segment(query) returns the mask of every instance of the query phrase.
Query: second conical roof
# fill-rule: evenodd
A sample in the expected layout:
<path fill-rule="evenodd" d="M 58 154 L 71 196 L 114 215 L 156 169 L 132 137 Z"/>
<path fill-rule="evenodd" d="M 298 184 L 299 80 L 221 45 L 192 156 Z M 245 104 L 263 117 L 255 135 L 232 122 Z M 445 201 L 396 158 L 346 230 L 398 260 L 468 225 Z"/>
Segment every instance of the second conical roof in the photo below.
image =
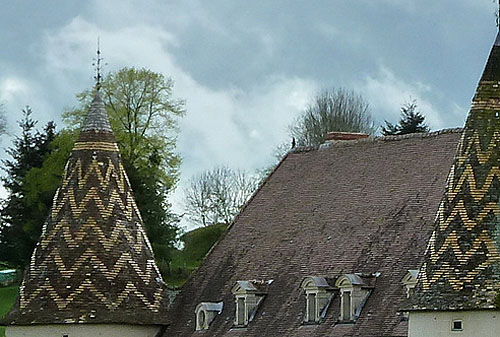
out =
<path fill-rule="evenodd" d="M 444 196 L 437 215 L 435 229 L 430 239 L 414 296 L 414 309 L 421 310 L 494 309 L 500 289 L 500 34 L 496 40 L 475 94 L 453 165 L 450 172 Z"/>

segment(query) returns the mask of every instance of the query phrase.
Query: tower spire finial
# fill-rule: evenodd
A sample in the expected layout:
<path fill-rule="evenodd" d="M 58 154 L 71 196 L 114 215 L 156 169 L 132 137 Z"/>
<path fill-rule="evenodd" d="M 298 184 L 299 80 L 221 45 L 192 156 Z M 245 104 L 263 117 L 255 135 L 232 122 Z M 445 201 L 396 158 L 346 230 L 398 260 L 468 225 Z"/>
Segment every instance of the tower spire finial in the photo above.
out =
<path fill-rule="evenodd" d="M 499 7 L 495 14 L 496 18 L 496 24 L 499 31 L 500 31 L 500 0 L 498 0 L 498 3 Z M 494 2 L 496 2 L 495 0 Z"/>
<path fill-rule="evenodd" d="M 96 74 L 94 78 L 96 82 L 96 87 L 97 91 L 99 91 L 101 87 L 102 77 L 101 70 L 101 61 L 102 63 L 103 59 L 101 56 L 100 43 L 100 39 L 98 36 L 97 43 L 97 50 L 96 55 L 97 53 L 97 58 L 93 60 L 96 61 L 92 64 L 95 68 Z"/>

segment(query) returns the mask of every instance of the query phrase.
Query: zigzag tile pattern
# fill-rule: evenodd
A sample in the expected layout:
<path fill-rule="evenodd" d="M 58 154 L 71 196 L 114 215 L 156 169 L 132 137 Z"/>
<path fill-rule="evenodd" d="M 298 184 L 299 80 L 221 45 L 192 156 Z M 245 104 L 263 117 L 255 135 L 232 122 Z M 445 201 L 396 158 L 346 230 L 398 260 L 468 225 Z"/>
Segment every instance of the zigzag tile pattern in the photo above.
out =
<path fill-rule="evenodd" d="M 10 324 L 79 323 L 102 323 L 161 324 L 165 319 L 163 315 L 167 305 L 166 289 L 154 260 L 151 244 L 148 239 L 123 166 L 117 146 L 108 130 L 85 130 L 76 145 L 66 166 L 62 184 L 54 197 L 53 206 L 21 286 L 19 300 L 14 310 L 8 317 Z M 105 118 L 98 111 L 97 115 L 101 121 Z"/>
<path fill-rule="evenodd" d="M 500 106 L 500 45 L 495 43 L 483 76 L 478 86 L 454 162 L 449 174 L 445 193 L 437 214 L 435 230 L 428 244 L 424 263 L 420 271 L 419 279 L 413 300 L 415 310 L 422 310 L 496 309 L 495 302 L 500 293 Z"/>

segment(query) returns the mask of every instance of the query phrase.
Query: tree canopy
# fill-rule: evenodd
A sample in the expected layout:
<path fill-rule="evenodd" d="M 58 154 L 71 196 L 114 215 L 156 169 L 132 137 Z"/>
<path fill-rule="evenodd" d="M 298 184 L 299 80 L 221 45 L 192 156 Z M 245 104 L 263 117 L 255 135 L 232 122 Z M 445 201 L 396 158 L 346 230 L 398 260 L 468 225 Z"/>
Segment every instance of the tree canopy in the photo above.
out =
<path fill-rule="evenodd" d="M 415 133 L 429 132 L 430 128 L 424 123 L 425 117 L 419 112 L 416 100 L 412 100 L 414 101 L 406 103 L 401 107 L 401 117 L 398 124 L 394 125 L 387 121 L 384 121 L 386 125 L 382 127 L 382 135 L 402 135 L 406 134 Z"/>
<path fill-rule="evenodd" d="M 189 185 L 185 190 L 185 207 L 186 213 L 190 220 L 196 223 L 205 226 L 216 224 L 230 224 L 246 202 L 256 189 L 259 181 L 258 177 L 252 176 L 244 171 L 240 170 L 235 171 L 227 167 L 219 167 L 211 170 L 207 170 L 195 176 L 189 181 Z"/>
<path fill-rule="evenodd" d="M 111 125 L 126 164 L 138 168 L 150 168 L 150 155 L 154 153 L 159 166 L 163 168 L 161 174 L 162 184 L 173 186 L 177 180 L 180 163 L 180 158 L 176 152 L 177 120 L 185 114 L 184 101 L 173 98 L 173 89 L 174 83 L 172 79 L 147 69 L 138 69 L 125 67 L 106 76 L 103 80 L 101 86 L 101 95 L 110 118 Z M 80 107 L 63 113 L 63 119 L 70 128 L 79 128 L 85 119 L 86 113 L 94 95 L 95 88 L 77 94 L 77 99 L 81 102 Z"/>
<path fill-rule="evenodd" d="M 55 138 L 55 126 L 53 122 L 48 123 L 42 131 L 35 130 L 37 122 L 32 118 L 32 110 L 28 106 L 23 112 L 23 117 L 18 123 L 21 130 L 21 135 L 14 138 L 13 146 L 6 150 L 12 159 L 2 161 L 6 175 L 2 181 L 9 195 L 2 205 L 0 221 L 0 256 L 11 265 L 22 268 L 27 265 L 32 251 L 40 235 L 42 226 L 47 214 L 47 210 L 50 206 L 55 190 L 48 193 L 40 192 L 37 198 L 33 198 L 32 192 L 30 188 L 30 178 L 32 170 L 38 169 L 42 167 L 45 159 L 53 149 L 52 143 Z"/>
<path fill-rule="evenodd" d="M 315 97 L 303 113 L 294 122 L 290 127 L 290 136 L 294 138 L 298 146 L 314 146 L 323 143 L 327 134 L 333 131 L 358 132 L 362 132 L 370 134 L 374 134 L 376 129 L 369 109 L 369 105 L 362 96 L 342 88 L 326 90 Z"/>

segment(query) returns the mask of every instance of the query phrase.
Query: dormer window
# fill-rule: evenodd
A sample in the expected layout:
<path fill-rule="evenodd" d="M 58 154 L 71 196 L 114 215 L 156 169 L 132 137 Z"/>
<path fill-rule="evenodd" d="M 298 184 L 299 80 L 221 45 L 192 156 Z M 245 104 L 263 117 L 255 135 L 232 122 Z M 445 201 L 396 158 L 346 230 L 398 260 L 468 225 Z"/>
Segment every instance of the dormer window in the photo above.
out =
<path fill-rule="evenodd" d="M 352 274 L 345 274 L 338 279 L 335 285 L 340 289 L 340 298 L 341 302 L 340 309 L 340 322 L 355 322 L 360 315 L 363 307 L 371 292 L 374 287 L 373 285 L 375 278 L 373 275 Z"/>
<path fill-rule="evenodd" d="M 268 287 L 273 281 L 254 281 L 237 281 L 232 290 L 235 300 L 236 307 L 234 325 L 237 327 L 246 327 L 253 319 L 259 306 L 260 306 L 267 292 Z"/>
<path fill-rule="evenodd" d="M 407 274 L 405 276 L 402 281 L 406 288 L 406 294 L 407 298 L 409 298 L 412 290 L 415 288 L 417 281 L 418 274 L 419 270 L 408 270 Z"/>
<path fill-rule="evenodd" d="M 305 278 L 302 282 L 301 287 L 304 291 L 306 299 L 306 306 L 304 322 L 310 324 L 315 324 L 320 322 L 324 317 L 333 296 L 332 287 L 328 283 L 326 279 L 322 277 L 314 277 L 310 276 Z"/>
<path fill-rule="evenodd" d="M 207 330 L 212 322 L 218 314 L 221 314 L 223 309 L 223 302 L 214 303 L 212 302 L 202 302 L 197 306 L 195 310 L 196 320 L 196 330 Z"/>

